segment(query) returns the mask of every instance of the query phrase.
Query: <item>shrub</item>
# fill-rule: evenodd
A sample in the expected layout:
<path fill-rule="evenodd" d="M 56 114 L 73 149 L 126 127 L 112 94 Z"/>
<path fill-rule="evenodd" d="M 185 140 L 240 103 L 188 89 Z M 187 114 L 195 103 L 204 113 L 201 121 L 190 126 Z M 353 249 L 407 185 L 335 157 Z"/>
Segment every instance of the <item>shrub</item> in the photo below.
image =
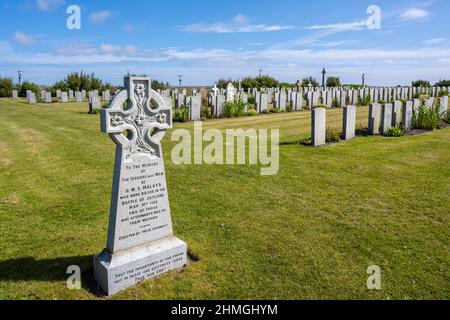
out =
<path fill-rule="evenodd" d="M 326 131 L 326 142 L 329 143 L 333 143 L 340 142 L 341 138 L 340 136 L 341 134 L 339 130 L 334 128 L 330 128 L 328 127 Z"/>
<path fill-rule="evenodd" d="M 430 82 L 425 80 L 415 80 L 417 81 L 413 81 L 412 84 L 413 87 L 430 87 Z"/>
<path fill-rule="evenodd" d="M 245 106 L 244 102 L 240 100 L 238 101 L 229 101 L 225 102 L 225 103 L 222 110 L 222 116 L 226 118 L 238 117 L 244 114 Z"/>
<path fill-rule="evenodd" d="M 316 79 L 311 76 L 307 77 L 306 77 L 302 79 L 302 86 L 305 87 L 309 85 L 309 83 L 311 83 L 313 87 L 318 87 L 319 85 L 319 84 Z"/>
<path fill-rule="evenodd" d="M 339 77 L 328 77 L 326 81 L 326 86 L 329 87 L 340 87 L 341 84 L 340 79 Z"/>
<path fill-rule="evenodd" d="M 429 130 L 430 131 L 438 128 L 441 116 L 438 104 L 432 107 L 427 107 L 423 104 L 419 107 L 419 111 L 414 114 L 412 121 L 412 127 L 415 129 Z"/>
<path fill-rule="evenodd" d="M 245 103 L 241 100 L 239 100 L 234 103 L 234 109 L 235 117 L 238 117 L 243 115 L 245 111 Z"/>
<path fill-rule="evenodd" d="M 14 90 L 14 86 L 13 82 L 11 78 L 1 78 L 0 76 L 0 97 L 11 97 L 12 95 L 12 90 Z"/>
<path fill-rule="evenodd" d="M 359 97 L 357 106 L 366 106 L 370 105 L 371 100 L 370 97 L 371 96 L 367 96 L 364 98 Z"/>
<path fill-rule="evenodd" d="M 256 105 L 256 98 L 253 96 L 248 96 L 248 98 L 247 103 L 251 105 Z"/>
<path fill-rule="evenodd" d="M 355 131 L 355 135 L 358 136 L 368 136 L 368 132 L 369 130 L 368 126 L 364 125 L 360 123 L 357 127 Z"/>
<path fill-rule="evenodd" d="M 186 122 L 190 120 L 190 113 L 189 108 L 183 106 L 179 108 L 175 108 L 174 111 L 173 121 L 176 122 Z"/>
<path fill-rule="evenodd" d="M 442 87 L 449 87 L 450 85 L 450 80 L 441 80 L 435 84 L 435 86 Z"/>
<path fill-rule="evenodd" d="M 391 127 L 386 133 L 385 135 L 389 137 L 400 137 L 404 136 L 405 133 L 403 129 L 396 127 Z"/>
<path fill-rule="evenodd" d="M 208 119 L 212 118 L 212 113 L 211 108 L 206 106 L 202 106 L 201 109 L 201 119 Z"/>
<path fill-rule="evenodd" d="M 340 107 L 340 103 L 338 99 L 337 98 L 333 98 L 332 101 L 332 107 L 336 108 L 339 107 Z"/>
<path fill-rule="evenodd" d="M 222 110 L 222 117 L 229 118 L 233 117 L 234 113 L 234 102 L 228 101 L 224 103 Z"/>
<path fill-rule="evenodd" d="M 445 116 L 444 115 L 443 121 L 447 123 L 448 124 L 450 124 L 450 112 L 449 110 Z"/>
<path fill-rule="evenodd" d="M 36 97 L 39 101 L 40 94 L 39 91 L 39 87 L 37 84 L 26 81 L 22 83 L 19 94 L 22 97 L 26 97 L 26 94 L 27 90 L 33 91 L 36 95 Z"/>
<path fill-rule="evenodd" d="M 443 90 L 439 92 L 438 96 L 441 97 L 448 96 L 449 94 L 448 90 Z"/>
<path fill-rule="evenodd" d="M 247 115 L 250 116 L 257 116 L 257 111 L 254 109 L 250 109 L 249 111 L 248 109 Z"/>
<path fill-rule="evenodd" d="M 270 107 L 272 108 L 269 108 L 269 112 L 272 113 L 279 113 L 283 112 L 281 110 L 274 107 Z"/>

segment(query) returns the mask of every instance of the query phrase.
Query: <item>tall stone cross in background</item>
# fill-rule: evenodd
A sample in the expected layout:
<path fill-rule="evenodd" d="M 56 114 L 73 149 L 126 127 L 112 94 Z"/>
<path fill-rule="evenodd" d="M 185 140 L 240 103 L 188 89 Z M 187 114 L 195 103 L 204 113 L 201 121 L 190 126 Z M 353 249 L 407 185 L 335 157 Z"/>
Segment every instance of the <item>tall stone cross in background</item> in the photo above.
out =
<path fill-rule="evenodd" d="M 145 279 L 151 278 L 172 270 L 182 268 L 187 262 L 187 244 L 173 236 L 173 232 L 161 145 L 161 141 L 167 129 L 172 128 L 172 110 L 166 106 L 161 96 L 151 88 L 150 78 L 134 77 L 125 77 L 125 89 L 117 94 L 108 109 L 101 109 L 101 131 L 108 134 L 116 144 L 116 151 L 108 233 L 107 248 L 100 254 L 94 256 L 94 271 L 97 282 L 108 295 L 114 294 Z"/>

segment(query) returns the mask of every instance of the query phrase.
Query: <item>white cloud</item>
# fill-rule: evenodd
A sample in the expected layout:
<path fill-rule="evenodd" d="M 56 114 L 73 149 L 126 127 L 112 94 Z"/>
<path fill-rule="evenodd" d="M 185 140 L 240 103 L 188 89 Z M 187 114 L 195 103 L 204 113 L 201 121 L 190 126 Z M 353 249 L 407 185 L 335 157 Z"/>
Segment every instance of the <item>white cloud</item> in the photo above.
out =
<path fill-rule="evenodd" d="M 36 0 L 36 5 L 38 9 L 38 10 L 45 11 L 50 11 L 55 9 L 64 4 L 66 2 L 63 0 Z"/>
<path fill-rule="evenodd" d="M 94 24 L 99 24 L 104 22 L 113 16 L 112 12 L 107 10 L 104 10 L 100 11 L 92 12 L 89 17 L 90 22 Z"/>
<path fill-rule="evenodd" d="M 431 13 L 423 9 L 413 8 L 411 8 L 401 14 L 400 17 L 403 20 L 422 20 L 428 17 L 429 17 L 430 14 Z"/>
<path fill-rule="evenodd" d="M 194 32 L 217 33 L 247 33 L 266 32 L 286 30 L 293 29 L 293 26 L 277 25 L 251 24 L 248 22 L 248 18 L 243 15 L 236 15 L 230 22 L 224 23 L 222 22 L 209 24 L 205 23 L 200 23 L 184 25 L 176 26 L 179 30 L 187 32 Z"/>
<path fill-rule="evenodd" d="M 32 45 L 36 43 L 36 40 L 33 36 L 29 35 L 25 34 L 27 33 L 16 31 L 13 37 L 14 42 L 19 45 L 23 46 L 27 46 Z"/>
<path fill-rule="evenodd" d="M 390 60 L 399 63 L 403 63 L 408 60 L 433 59 L 450 59 L 450 48 L 421 48 L 414 50 L 399 49 L 397 50 L 370 48 L 362 49 L 300 49 L 271 47 L 259 50 L 255 49 L 229 50 L 217 48 L 206 49 L 202 48 L 185 49 L 175 48 L 163 48 L 157 50 L 142 48 L 132 45 L 120 45 L 104 43 L 98 46 L 88 42 L 68 43 L 61 46 L 52 53 L 32 54 L 27 58 L 17 56 L 16 58 L 31 63 L 57 64 L 61 61 L 75 63 L 95 63 L 129 61 L 153 62 L 174 60 L 185 61 L 199 61 L 203 63 L 214 62 L 226 62 L 232 64 L 249 64 L 266 62 L 274 64 L 295 63 L 308 63 L 319 61 L 330 65 L 343 62 L 353 65 L 357 63 L 363 63 L 379 64 L 383 61 Z M 42 56 L 47 58 L 41 60 Z"/>
<path fill-rule="evenodd" d="M 423 40 L 423 44 L 429 45 L 433 45 L 440 44 L 446 41 L 446 39 L 444 38 L 430 38 L 432 39 L 428 39 L 424 41 Z"/>
<path fill-rule="evenodd" d="M 363 29 L 367 26 L 367 22 L 365 21 L 358 21 L 360 22 L 340 23 L 335 24 L 319 25 L 314 25 L 306 28 L 306 29 L 313 30 L 325 30 L 323 29 L 337 31 L 355 30 L 359 30 Z"/>

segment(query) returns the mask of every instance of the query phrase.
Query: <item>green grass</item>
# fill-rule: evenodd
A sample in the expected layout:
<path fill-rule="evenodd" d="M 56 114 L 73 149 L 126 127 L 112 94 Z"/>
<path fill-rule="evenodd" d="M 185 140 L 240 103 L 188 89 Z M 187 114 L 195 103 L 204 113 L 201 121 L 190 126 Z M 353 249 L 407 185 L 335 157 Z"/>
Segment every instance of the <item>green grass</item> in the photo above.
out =
<path fill-rule="evenodd" d="M 163 142 L 169 193 L 175 232 L 200 259 L 181 272 L 173 272 L 156 279 L 145 281 L 117 295 L 116 299 L 358 299 L 450 299 L 449 261 L 450 127 L 421 135 L 397 138 L 363 137 L 322 148 L 315 148 L 294 144 L 280 146 L 280 172 L 277 176 L 263 177 L 256 166 L 174 166 L 169 159 L 172 145 L 169 131 Z M 99 299 L 92 285 L 92 256 L 105 247 L 115 146 L 108 136 L 99 132 L 99 116 L 87 114 L 88 104 L 57 104 L 32 106 L 7 99 L 0 102 L 0 299 Z M 293 142 L 310 137 L 310 112 L 300 112 L 206 121 L 203 128 L 279 128 L 282 142 Z M 72 291 L 66 288 L 66 267 L 80 264 L 84 274 L 84 289 Z M 382 290 L 372 292 L 366 288 L 366 268 L 373 264 L 382 267 Z M 328 111 L 328 127 L 341 127 L 342 109 Z M 357 108 L 357 122 L 367 126 L 368 107 Z M 192 130 L 192 123 L 174 125 Z"/>

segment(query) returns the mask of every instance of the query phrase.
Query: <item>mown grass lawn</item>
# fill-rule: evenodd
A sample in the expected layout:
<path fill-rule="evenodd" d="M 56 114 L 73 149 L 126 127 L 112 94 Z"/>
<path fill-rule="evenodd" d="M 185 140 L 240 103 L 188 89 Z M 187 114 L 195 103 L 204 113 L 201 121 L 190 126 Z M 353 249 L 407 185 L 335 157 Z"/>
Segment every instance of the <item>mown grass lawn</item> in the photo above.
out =
<path fill-rule="evenodd" d="M 191 251 L 201 259 L 181 272 L 173 272 L 154 280 L 148 280 L 117 295 L 116 299 L 450 299 L 449 275 L 450 179 L 450 127 L 422 135 L 399 138 L 364 137 L 322 148 L 312 148 L 300 145 L 281 145 L 280 150 L 280 172 L 277 176 L 262 177 L 258 166 L 174 166 L 169 157 L 175 143 L 170 141 L 171 131 L 165 136 L 163 146 L 175 234 L 188 243 Z M 108 136 L 99 132 L 99 116 L 87 114 L 87 104 L 59 104 L 30 106 L 22 102 L 2 99 L 0 107 L 0 299 L 100 299 L 92 282 L 92 256 L 105 247 L 115 146 Z M 291 142 L 310 137 L 310 112 L 301 112 L 205 122 L 203 128 L 280 128 L 281 142 Z M 67 290 L 66 285 L 66 270 L 69 265 L 80 265 L 84 273 L 82 290 Z M 382 268 L 382 290 L 372 291 L 366 288 L 366 270 L 372 264 Z M 328 112 L 328 125 L 341 127 L 342 110 L 335 109 Z M 368 108 L 358 108 L 358 123 L 366 123 Z M 174 125 L 192 130 L 193 124 Z"/>

